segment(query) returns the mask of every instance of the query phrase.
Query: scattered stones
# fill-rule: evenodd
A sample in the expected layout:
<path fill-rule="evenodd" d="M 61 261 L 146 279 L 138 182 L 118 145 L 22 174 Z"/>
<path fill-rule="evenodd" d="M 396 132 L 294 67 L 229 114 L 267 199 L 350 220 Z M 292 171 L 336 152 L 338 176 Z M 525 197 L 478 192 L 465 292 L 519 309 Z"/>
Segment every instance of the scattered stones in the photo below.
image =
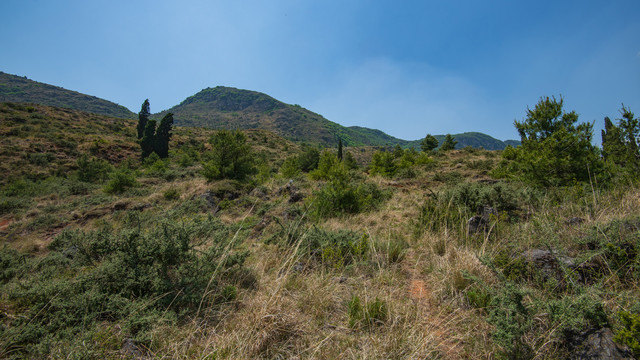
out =
<path fill-rule="evenodd" d="M 487 231 L 492 218 L 497 219 L 499 214 L 496 209 L 488 206 L 481 206 L 478 210 L 479 215 L 474 216 L 470 218 L 467 222 L 467 227 L 469 234 L 473 234 L 477 233 L 481 231 Z"/>
<path fill-rule="evenodd" d="M 592 329 L 573 336 L 570 340 L 569 345 L 569 349 L 572 354 L 569 359 L 576 360 L 606 360 L 629 359 L 633 359 L 631 352 L 627 347 L 616 344 L 613 340 L 614 334 L 610 328 L 604 328 L 600 329 Z"/>

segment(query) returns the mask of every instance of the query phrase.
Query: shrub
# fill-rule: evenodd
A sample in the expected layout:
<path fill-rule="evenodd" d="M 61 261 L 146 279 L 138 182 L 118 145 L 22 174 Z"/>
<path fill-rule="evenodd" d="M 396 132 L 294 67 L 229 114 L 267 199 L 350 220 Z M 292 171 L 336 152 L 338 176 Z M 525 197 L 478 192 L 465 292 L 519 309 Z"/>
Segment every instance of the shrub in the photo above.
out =
<path fill-rule="evenodd" d="M 123 169 L 119 169 L 111 174 L 109 181 L 104 188 L 104 191 L 110 194 L 118 194 L 123 192 L 127 189 L 131 187 L 137 186 L 138 184 L 133 173 L 127 170 Z"/>
<path fill-rule="evenodd" d="M 308 257 L 320 262 L 327 267 L 336 269 L 340 269 L 350 264 L 366 259 L 368 255 L 370 246 L 370 238 L 365 234 L 360 235 L 352 231 L 343 230 L 335 231 L 328 231 L 314 227 L 302 238 L 299 250 Z"/>
<path fill-rule="evenodd" d="M 24 358 L 47 358 L 56 349 L 77 345 L 86 339 L 83 334 L 97 334 L 100 329 L 118 327 L 124 336 L 131 338 L 147 347 L 151 346 L 151 331 L 155 326 L 176 324 L 180 319 L 194 316 L 202 300 L 214 306 L 234 298 L 236 294 L 232 281 L 243 271 L 242 267 L 246 254 L 229 251 L 235 247 L 231 231 L 215 219 L 173 225 L 174 221 L 153 219 L 146 221 L 132 214 L 126 220 L 123 229 L 116 231 L 107 227 L 91 232 L 65 231 L 54 239 L 50 246 L 50 253 L 41 259 L 29 258 L 13 250 L 0 249 L 0 286 L 8 301 L 22 309 L 23 316 L 10 318 L 3 322 L 2 349 L 12 349 L 14 356 Z M 194 248 L 199 237 L 210 237 L 216 240 L 208 247 Z"/>
<path fill-rule="evenodd" d="M 356 180 L 348 174 L 344 166 L 340 163 L 328 183 L 319 190 L 314 192 L 313 202 L 315 214 L 320 217 L 331 217 L 349 214 L 353 214 L 374 209 L 391 196 L 390 192 L 381 190 L 378 186 L 372 183 L 362 182 Z"/>
<path fill-rule="evenodd" d="M 292 178 L 296 176 L 300 173 L 300 170 L 298 166 L 298 162 L 296 157 L 288 157 L 283 163 L 280 168 L 280 173 L 282 177 L 287 178 Z"/>
<path fill-rule="evenodd" d="M 180 193 L 177 189 L 173 188 L 170 188 L 163 193 L 163 197 L 167 200 L 176 200 L 180 198 Z"/>
<path fill-rule="evenodd" d="M 254 174 L 256 171 L 251 147 L 247 144 L 246 136 L 240 131 L 233 131 L 221 130 L 211 137 L 209 141 L 213 148 L 211 152 L 205 155 L 209 160 L 203 164 L 203 174 L 208 181 L 223 179 L 243 180 L 248 176 Z"/>
<path fill-rule="evenodd" d="M 640 314 L 630 313 L 622 310 L 618 315 L 623 326 L 623 329 L 619 330 L 614 337 L 614 341 L 629 346 L 635 357 L 640 359 Z"/>
<path fill-rule="evenodd" d="M 83 155 L 77 159 L 77 164 L 78 168 L 77 175 L 80 181 L 88 182 L 92 182 L 103 181 L 107 179 L 109 174 L 114 168 L 106 161 L 101 159 L 92 158 L 90 159 L 87 155 Z"/>
<path fill-rule="evenodd" d="M 370 166 L 370 175 L 381 175 L 387 177 L 393 177 L 397 171 L 397 167 L 394 161 L 395 159 L 393 153 L 380 151 L 376 151 L 373 155 L 372 160 Z"/>

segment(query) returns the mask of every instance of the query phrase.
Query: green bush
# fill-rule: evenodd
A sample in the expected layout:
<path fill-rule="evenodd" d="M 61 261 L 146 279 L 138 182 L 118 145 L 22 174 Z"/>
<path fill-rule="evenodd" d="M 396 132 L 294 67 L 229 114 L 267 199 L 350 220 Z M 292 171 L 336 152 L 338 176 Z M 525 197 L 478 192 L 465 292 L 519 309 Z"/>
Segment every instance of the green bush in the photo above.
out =
<path fill-rule="evenodd" d="M 82 155 L 77 161 L 77 168 L 78 166 L 77 175 L 79 180 L 86 182 L 92 182 L 103 181 L 107 179 L 109 174 L 114 168 L 106 161 L 101 159 L 92 158 L 91 160 L 87 155 Z"/>
<path fill-rule="evenodd" d="M 533 110 L 527 110 L 527 118 L 521 122 L 516 121 L 515 125 L 521 137 L 521 145 L 514 149 L 509 149 L 502 153 L 505 161 L 500 164 L 501 168 L 496 170 L 495 174 L 502 174 L 508 176 L 513 176 L 535 185 L 548 187 L 572 185 L 576 182 L 589 182 L 595 174 L 600 174 L 603 169 L 603 163 L 600 157 L 598 149 L 592 144 L 593 132 L 593 124 L 587 123 L 577 124 L 578 116 L 575 112 L 562 112 L 563 99 L 557 100 L 553 98 L 541 98 Z"/>
<path fill-rule="evenodd" d="M 127 189 L 138 185 L 134 175 L 131 171 L 124 169 L 120 169 L 110 174 L 110 180 L 104 188 L 104 192 L 111 194 L 118 194 L 123 192 Z"/>
<path fill-rule="evenodd" d="M 207 160 L 203 165 L 203 175 L 209 181 L 225 179 L 243 180 L 256 172 L 253 154 L 251 148 L 247 143 L 247 138 L 242 132 L 238 131 L 231 132 L 226 130 L 220 130 L 208 140 L 214 149 L 210 152 L 204 155 Z"/>
<path fill-rule="evenodd" d="M 623 329 L 619 330 L 614 337 L 614 341 L 628 346 L 631 350 L 636 358 L 640 358 L 640 314 L 631 313 L 624 311 L 618 313 L 620 321 L 623 325 Z"/>
<path fill-rule="evenodd" d="M 348 176 L 341 175 L 333 178 L 319 190 L 314 192 L 313 203 L 315 214 L 320 217 L 334 217 L 349 214 L 354 214 L 375 209 L 390 197 L 391 193 L 387 190 L 382 190 L 376 185 L 372 183 L 358 181 Z"/>
<path fill-rule="evenodd" d="M 307 232 L 301 240 L 299 251 L 307 257 L 318 261 L 328 268 L 340 269 L 348 265 L 356 262 L 365 260 L 369 254 L 370 246 L 370 240 L 368 236 L 364 234 L 360 235 L 354 232 L 345 230 L 333 231 L 327 231 L 314 227 Z"/>
<path fill-rule="evenodd" d="M 488 316 L 487 321 L 495 327 L 492 336 L 494 342 L 502 348 L 502 356 L 509 359 L 529 359 L 533 357 L 532 350 L 523 340 L 524 335 L 529 331 L 532 325 L 532 318 L 530 309 L 523 304 L 524 292 L 512 284 L 506 283 L 491 298 L 488 310 Z"/>
<path fill-rule="evenodd" d="M 122 229 L 116 231 L 108 227 L 89 232 L 65 231 L 54 239 L 50 246 L 50 253 L 42 258 L 30 258 L 7 248 L 0 250 L 0 289 L 7 297 L 3 299 L 21 310 L 21 315 L 3 320 L 1 349 L 10 349 L 14 356 L 28 358 L 46 358 L 56 349 L 80 345 L 85 335 L 97 336 L 102 329 L 118 327 L 123 336 L 132 338 L 148 347 L 152 345 L 150 334 L 155 326 L 177 324 L 178 320 L 193 317 L 203 300 L 212 305 L 232 300 L 236 295 L 234 284 L 230 282 L 243 272 L 245 253 L 229 252 L 234 248 L 233 231 L 214 219 L 177 225 L 172 220 L 142 219 L 133 214 L 126 219 Z M 203 237 L 214 239 L 211 246 L 194 248 L 201 242 L 195 240 Z"/>

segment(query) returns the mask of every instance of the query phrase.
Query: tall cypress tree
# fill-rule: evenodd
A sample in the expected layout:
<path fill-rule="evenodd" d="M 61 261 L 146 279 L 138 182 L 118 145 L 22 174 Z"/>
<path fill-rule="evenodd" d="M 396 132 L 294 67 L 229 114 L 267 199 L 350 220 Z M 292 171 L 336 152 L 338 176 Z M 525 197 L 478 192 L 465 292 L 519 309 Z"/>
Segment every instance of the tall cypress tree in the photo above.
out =
<path fill-rule="evenodd" d="M 149 121 L 150 111 L 150 107 L 149 100 L 147 99 L 143 102 L 141 110 L 139 113 L 139 120 L 137 126 L 137 133 L 138 139 L 139 139 L 143 138 L 147 123 Z"/>
<path fill-rule="evenodd" d="M 341 138 L 339 138 L 338 149 L 338 151 L 337 156 L 339 161 L 342 161 L 343 159 L 343 146 Z"/>
<path fill-rule="evenodd" d="M 140 144 L 142 152 L 142 159 L 144 159 L 152 153 L 155 149 L 156 138 L 155 134 L 156 128 L 156 120 L 148 120 L 145 127 L 142 139 L 141 138 Z"/>
<path fill-rule="evenodd" d="M 167 113 L 162 119 L 159 124 L 156 131 L 155 136 L 155 151 L 160 158 L 168 158 L 169 141 L 171 137 L 171 133 L 173 121 L 173 113 Z"/>

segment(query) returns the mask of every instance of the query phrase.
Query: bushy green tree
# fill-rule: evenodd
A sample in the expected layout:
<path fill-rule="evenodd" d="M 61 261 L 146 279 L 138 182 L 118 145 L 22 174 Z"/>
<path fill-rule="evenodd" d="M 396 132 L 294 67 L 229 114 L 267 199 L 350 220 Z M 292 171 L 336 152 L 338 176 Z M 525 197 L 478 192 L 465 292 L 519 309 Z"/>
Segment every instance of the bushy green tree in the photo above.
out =
<path fill-rule="evenodd" d="M 248 176 L 254 174 L 256 170 L 253 153 L 244 133 L 237 130 L 235 131 L 220 130 L 213 135 L 209 141 L 213 148 L 211 152 L 206 156 L 210 159 L 203 165 L 203 174 L 207 180 L 230 179 L 243 181 Z"/>
<path fill-rule="evenodd" d="M 373 155 L 372 160 L 370 166 L 370 175 L 380 175 L 388 177 L 394 176 L 397 170 L 397 167 L 394 161 L 395 157 L 393 153 L 389 152 L 381 151 L 376 151 Z"/>
<path fill-rule="evenodd" d="M 303 152 L 303 153 L 299 155 L 298 160 L 298 165 L 300 170 L 304 172 L 309 172 L 317 168 L 319 161 L 320 157 L 320 153 L 318 149 L 311 147 L 306 147 Z"/>
<path fill-rule="evenodd" d="M 340 167 L 338 165 L 340 162 L 335 154 L 328 150 L 326 150 L 321 153 L 317 168 L 310 172 L 310 176 L 314 179 L 319 180 L 327 180 L 334 176 L 334 172 Z"/>
<path fill-rule="evenodd" d="M 455 147 L 458 143 L 455 139 L 451 134 L 447 134 L 440 148 L 441 151 L 447 151 L 455 149 Z"/>
<path fill-rule="evenodd" d="M 436 148 L 438 147 L 439 143 L 437 139 L 433 135 L 429 134 L 427 134 L 425 138 L 422 140 L 421 145 L 421 150 L 424 152 L 428 152 L 432 151 Z"/>
<path fill-rule="evenodd" d="M 605 128 L 602 132 L 602 137 L 603 155 L 604 159 L 626 170 L 636 173 L 640 170 L 640 153 L 638 147 L 638 142 L 640 142 L 640 126 L 639 121 L 629 109 L 623 106 L 621 110 L 622 118 L 618 119 L 618 126 L 614 125 L 608 117 L 605 118 Z"/>
<path fill-rule="evenodd" d="M 137 135 L 138 139 L 141 139 L 144 135 L 144 131 L 148 122 L 150 114 L 150 106 L 149 101 L 147 98 L 143 103 L 141 109 L 141 110 L 138 115 L 139 115 L 139 120 L 137 126 Z"/>
<path fill-rule="evenodd" d="M 592 145 L 593 125 L 589 123 L 577 123 L 578 115 L 573 111 L 567 113 L 562 110 L 563 104 L 563 99 L 558 100 L 554 97 L 541 98 L 535 108 L 527 110 L 527 118 L 523 121 L 515 121 L 514 124 L 521 137 L 521 146 L 506 154 L 512 159 L 508 166 L 507 172 L 528 182 L 544 186 L 564 186 L 583 181 L 589 181 L 591 174 L 595 174 L 602 169 L 602 162 L 600 158 L 598 149 Z"/>

